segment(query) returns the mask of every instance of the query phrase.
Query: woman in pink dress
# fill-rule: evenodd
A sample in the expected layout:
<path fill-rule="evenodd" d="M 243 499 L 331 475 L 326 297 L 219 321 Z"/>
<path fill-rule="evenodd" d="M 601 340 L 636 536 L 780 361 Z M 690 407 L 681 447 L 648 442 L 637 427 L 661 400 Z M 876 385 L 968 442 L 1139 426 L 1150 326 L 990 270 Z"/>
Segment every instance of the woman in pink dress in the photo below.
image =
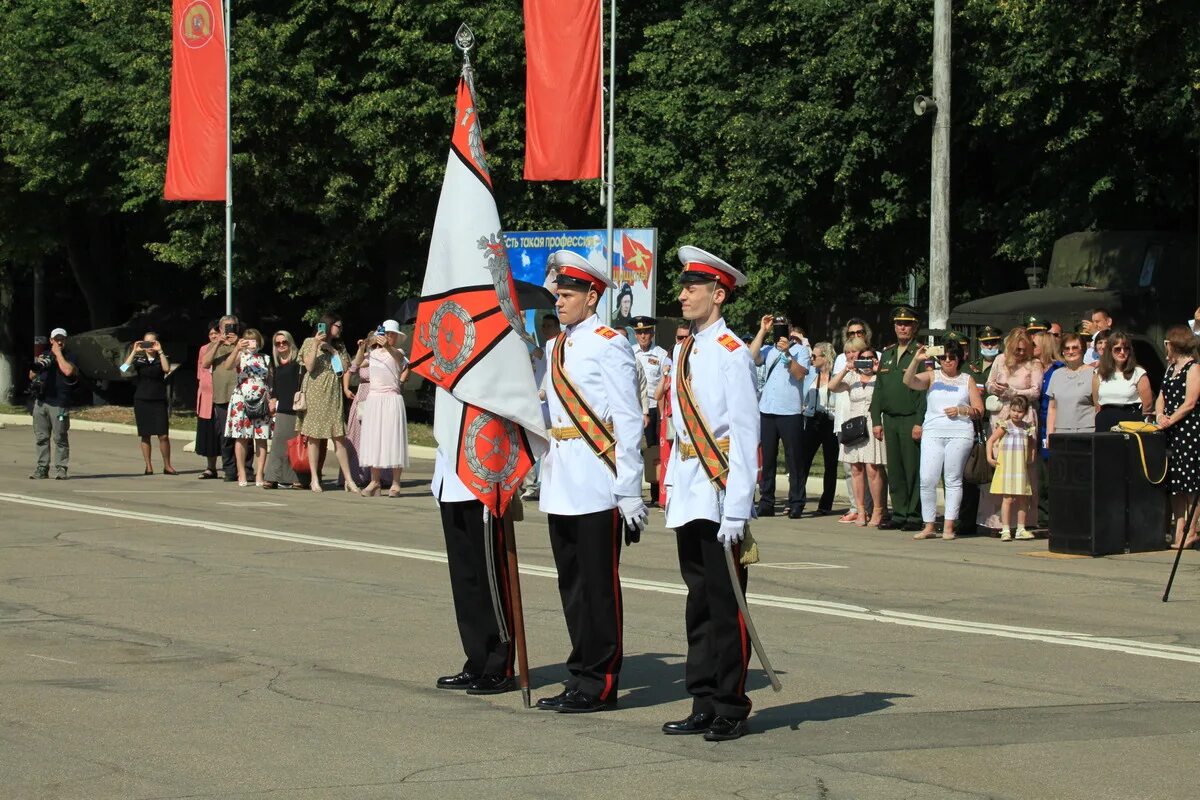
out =
<path fill-rule="evenodd" d="M 349 411 L 349 417 L 346 427 L 347 454 L 350 466 L 350 473 L 359 485 L 366 483 L 366 471 L 362 468 L 358 455 L 361 439 L 361 422 L 365 404 L 370 391 L 370 369 L 368 355 L 377 332 L 375 330 L 364 339 L 358 341 L 358 348 L 349 368 L 349 372 L 358 376 L 358 386 L 351 400 Z"/>
<path fill-rule="evenodd" d="M 986 386 L 989 402 L 986 430 L 989 435 L 1000 421 L 1010 419 L 1009 410 L 1012 399 L 1017 396 L 1025 397 L 1029 402 L 1031 410 L 1026 413 L 1027 422 L 1034 425 L 1037 421 L 1036 410 L 1039 406 L 1043 374 L 1042 361 L 1033 357 L 1033 344 L 1024 327 L 1015 327 L 1005 337 L 1004 352 L 995 359 Z M 991 494 L 987 484 L 980 486 L 980 501 L 976 524 L 998 531 L 1002 528 L 999 499 Z M 1037 470 L 1031 470 L 1031 485 L 1034 498 L 1038 493 Z M 995 407 L 997 399 L 1001 405 Z"/>
<path fill-rule="evenodd" d="M 402 335 L 398 323 L 388 319 L 383 325 L 384 334 L 374 336 L 368 359 L 371 379 L 363 413 L 359 452 L 360 463 L 371 470 L 371 482 L 361 490 L 364 497 L 379 493 L 382 469 L 391 469 L 390 497 L 399 496 L 401 471 L 408 465 L 406 415 L 401 388 L 408 375 L 407 360 L 398 346 Z"/>
<path fill-rule="evenodd" d="M 213 398 L 212 367 L 204 367 L 203 360 L 207 350 L 218 345 L 221 339 L 219 320 L 213 320 L 209 325 L 207 345 L 200 348 L 197 361 L 197 382 L 196 413 L 198 418 L 194 452 L 207 459 L 207 469 L 201 474 L 201 478 L 216 478 L 218 473 L 216 467 L 217 459 L 221 454 L 221 442 L 219 433 L 212 426 Z"/>

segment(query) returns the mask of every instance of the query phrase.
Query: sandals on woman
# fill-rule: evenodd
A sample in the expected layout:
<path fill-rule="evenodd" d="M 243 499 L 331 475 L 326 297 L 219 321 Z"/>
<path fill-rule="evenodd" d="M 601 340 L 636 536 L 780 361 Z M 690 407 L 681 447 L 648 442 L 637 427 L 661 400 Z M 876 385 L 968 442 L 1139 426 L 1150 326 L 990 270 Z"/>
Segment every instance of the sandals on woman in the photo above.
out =
<path fill-rule="evenodd" d="M 205 469 L 198 477 L 198 479 L 205 480 L 218 478 L 218 472 L 214 469 Z"/>

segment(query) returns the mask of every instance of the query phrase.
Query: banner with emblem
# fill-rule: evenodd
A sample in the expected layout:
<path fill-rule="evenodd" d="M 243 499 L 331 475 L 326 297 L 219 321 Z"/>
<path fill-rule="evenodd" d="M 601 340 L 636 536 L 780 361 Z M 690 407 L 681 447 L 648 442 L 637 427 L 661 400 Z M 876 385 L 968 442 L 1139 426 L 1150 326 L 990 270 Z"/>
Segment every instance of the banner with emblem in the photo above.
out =
<path fill-rule="evenodd" d="M 166 200 L 226 200 L 227 138 L 226 40 L 220 0 L 173 0 L 173 44 L 169 143 L 164 195 Z"/>
<path fill-rule="evenodd" d="M 634 316 L 656 316 L 657 228 L 617 228 L 614 232 L 614 254 L 611 276 L 617 288 L 605 292 L 601 299 L 600 314 L 605 323 L 623 331 L 631 327 Z M 609 262 L 607 250 L 607 231 L 603 229 L 550 231 L 510 231 L 505 233 L 505 243 L 516 279 L 542 286 L 547 278 L 547 259 L 554 250 L 567 249 L 580 254 L 594 265 L 603 269 Z M 536 330 L 538 320 L 531 318 L 526 322 L 529 330 Z"/>
<path fill-rule="evenodd" d="M 448 452 L 457 454 L 456 469 L 458 476 L 495 516 L 503 514 L 532 464 L 548 447 L 527 341 L 494 196 L 469 72 L 465 69 L 457 91 L 455 121 L 443 186 L 436 214 L 410 358 L 411 369 L 447 391 L 458 404 L 438 406 L 434 425 L 439 444 Z"/>

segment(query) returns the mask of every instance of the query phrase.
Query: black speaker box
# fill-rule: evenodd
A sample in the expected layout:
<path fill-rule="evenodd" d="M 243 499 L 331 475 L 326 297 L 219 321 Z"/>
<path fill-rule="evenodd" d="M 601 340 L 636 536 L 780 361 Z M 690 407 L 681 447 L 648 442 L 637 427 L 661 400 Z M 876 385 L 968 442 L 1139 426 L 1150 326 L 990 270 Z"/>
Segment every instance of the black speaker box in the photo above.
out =
<path fill-rule="evenodd" d="M 1053 552 L 1098 556 L 1111 554 L 1165 549 L 1168 506 L 1165 483 L 1156 485 L 1147 479 L 1136 436 L 1122 433 L 1095 433 L 1091 434 L 1056 434 L 1050 438 L 1050 457 L 1048 465 L 1050 512 L 1049 550 Z M 1162 478 L 1166 458 L 1165 436 L 1157 434 L 1141 434 L 1146 466 L 1153 480 Z"/>

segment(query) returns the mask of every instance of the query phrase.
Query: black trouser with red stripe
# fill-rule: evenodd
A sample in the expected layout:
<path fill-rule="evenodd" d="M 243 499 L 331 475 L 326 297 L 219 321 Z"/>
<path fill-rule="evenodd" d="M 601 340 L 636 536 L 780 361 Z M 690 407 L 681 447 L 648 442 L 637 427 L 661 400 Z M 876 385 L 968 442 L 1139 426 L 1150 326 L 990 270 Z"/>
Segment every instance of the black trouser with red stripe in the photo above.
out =
<path fill-rule="evenodd" d="M 623 613 L 619 569 L 622 529 L 619 511 L 613 509 L 582 515 L 548 515 L 550 540 L 558 574 L 558 586 L 572 648 L 566 662 L 570 677 L 566 681 L 566 690 L 576 690 L 605 701 L 615 699 L 623 657 L 622 640 Z"/>
<path fill-rule="evenodd" d="M 707 520 L 695 520 L 676 530 L 681 575 L 688 588 L 685 616 L 688 644 L 685 672 L 685 686 L 693 698 L 693 713 L 711 713 L 737 720 L 744 719 L 750 714 L 751 702 L 745 692 L 750 652 L 749 635 L 733 592 L 723 547 L 716 537 L 720 524 Z M 739 564 L 738 569 L 743 593 L 747 582 L 747 570 Z M 734 545 L 735 562 L 740 555 L 740 546 Z"/>
<path fill-rule="evenodd" d="M 501 642 L 488 577 L 482 502 L 474 500 L 462 502 L 440 502 L 440 509 L 446 546 L 453 598 L 460 637 L 466 657 L 463 671 L 481 675 L 513 676 L 513 647 Z M 511 615 L 504 528 L 496 520 L 490 525 L 494 543 L 495 565 L 498 587 L 504 607 L 505 619 L 511 628 Z"/>

